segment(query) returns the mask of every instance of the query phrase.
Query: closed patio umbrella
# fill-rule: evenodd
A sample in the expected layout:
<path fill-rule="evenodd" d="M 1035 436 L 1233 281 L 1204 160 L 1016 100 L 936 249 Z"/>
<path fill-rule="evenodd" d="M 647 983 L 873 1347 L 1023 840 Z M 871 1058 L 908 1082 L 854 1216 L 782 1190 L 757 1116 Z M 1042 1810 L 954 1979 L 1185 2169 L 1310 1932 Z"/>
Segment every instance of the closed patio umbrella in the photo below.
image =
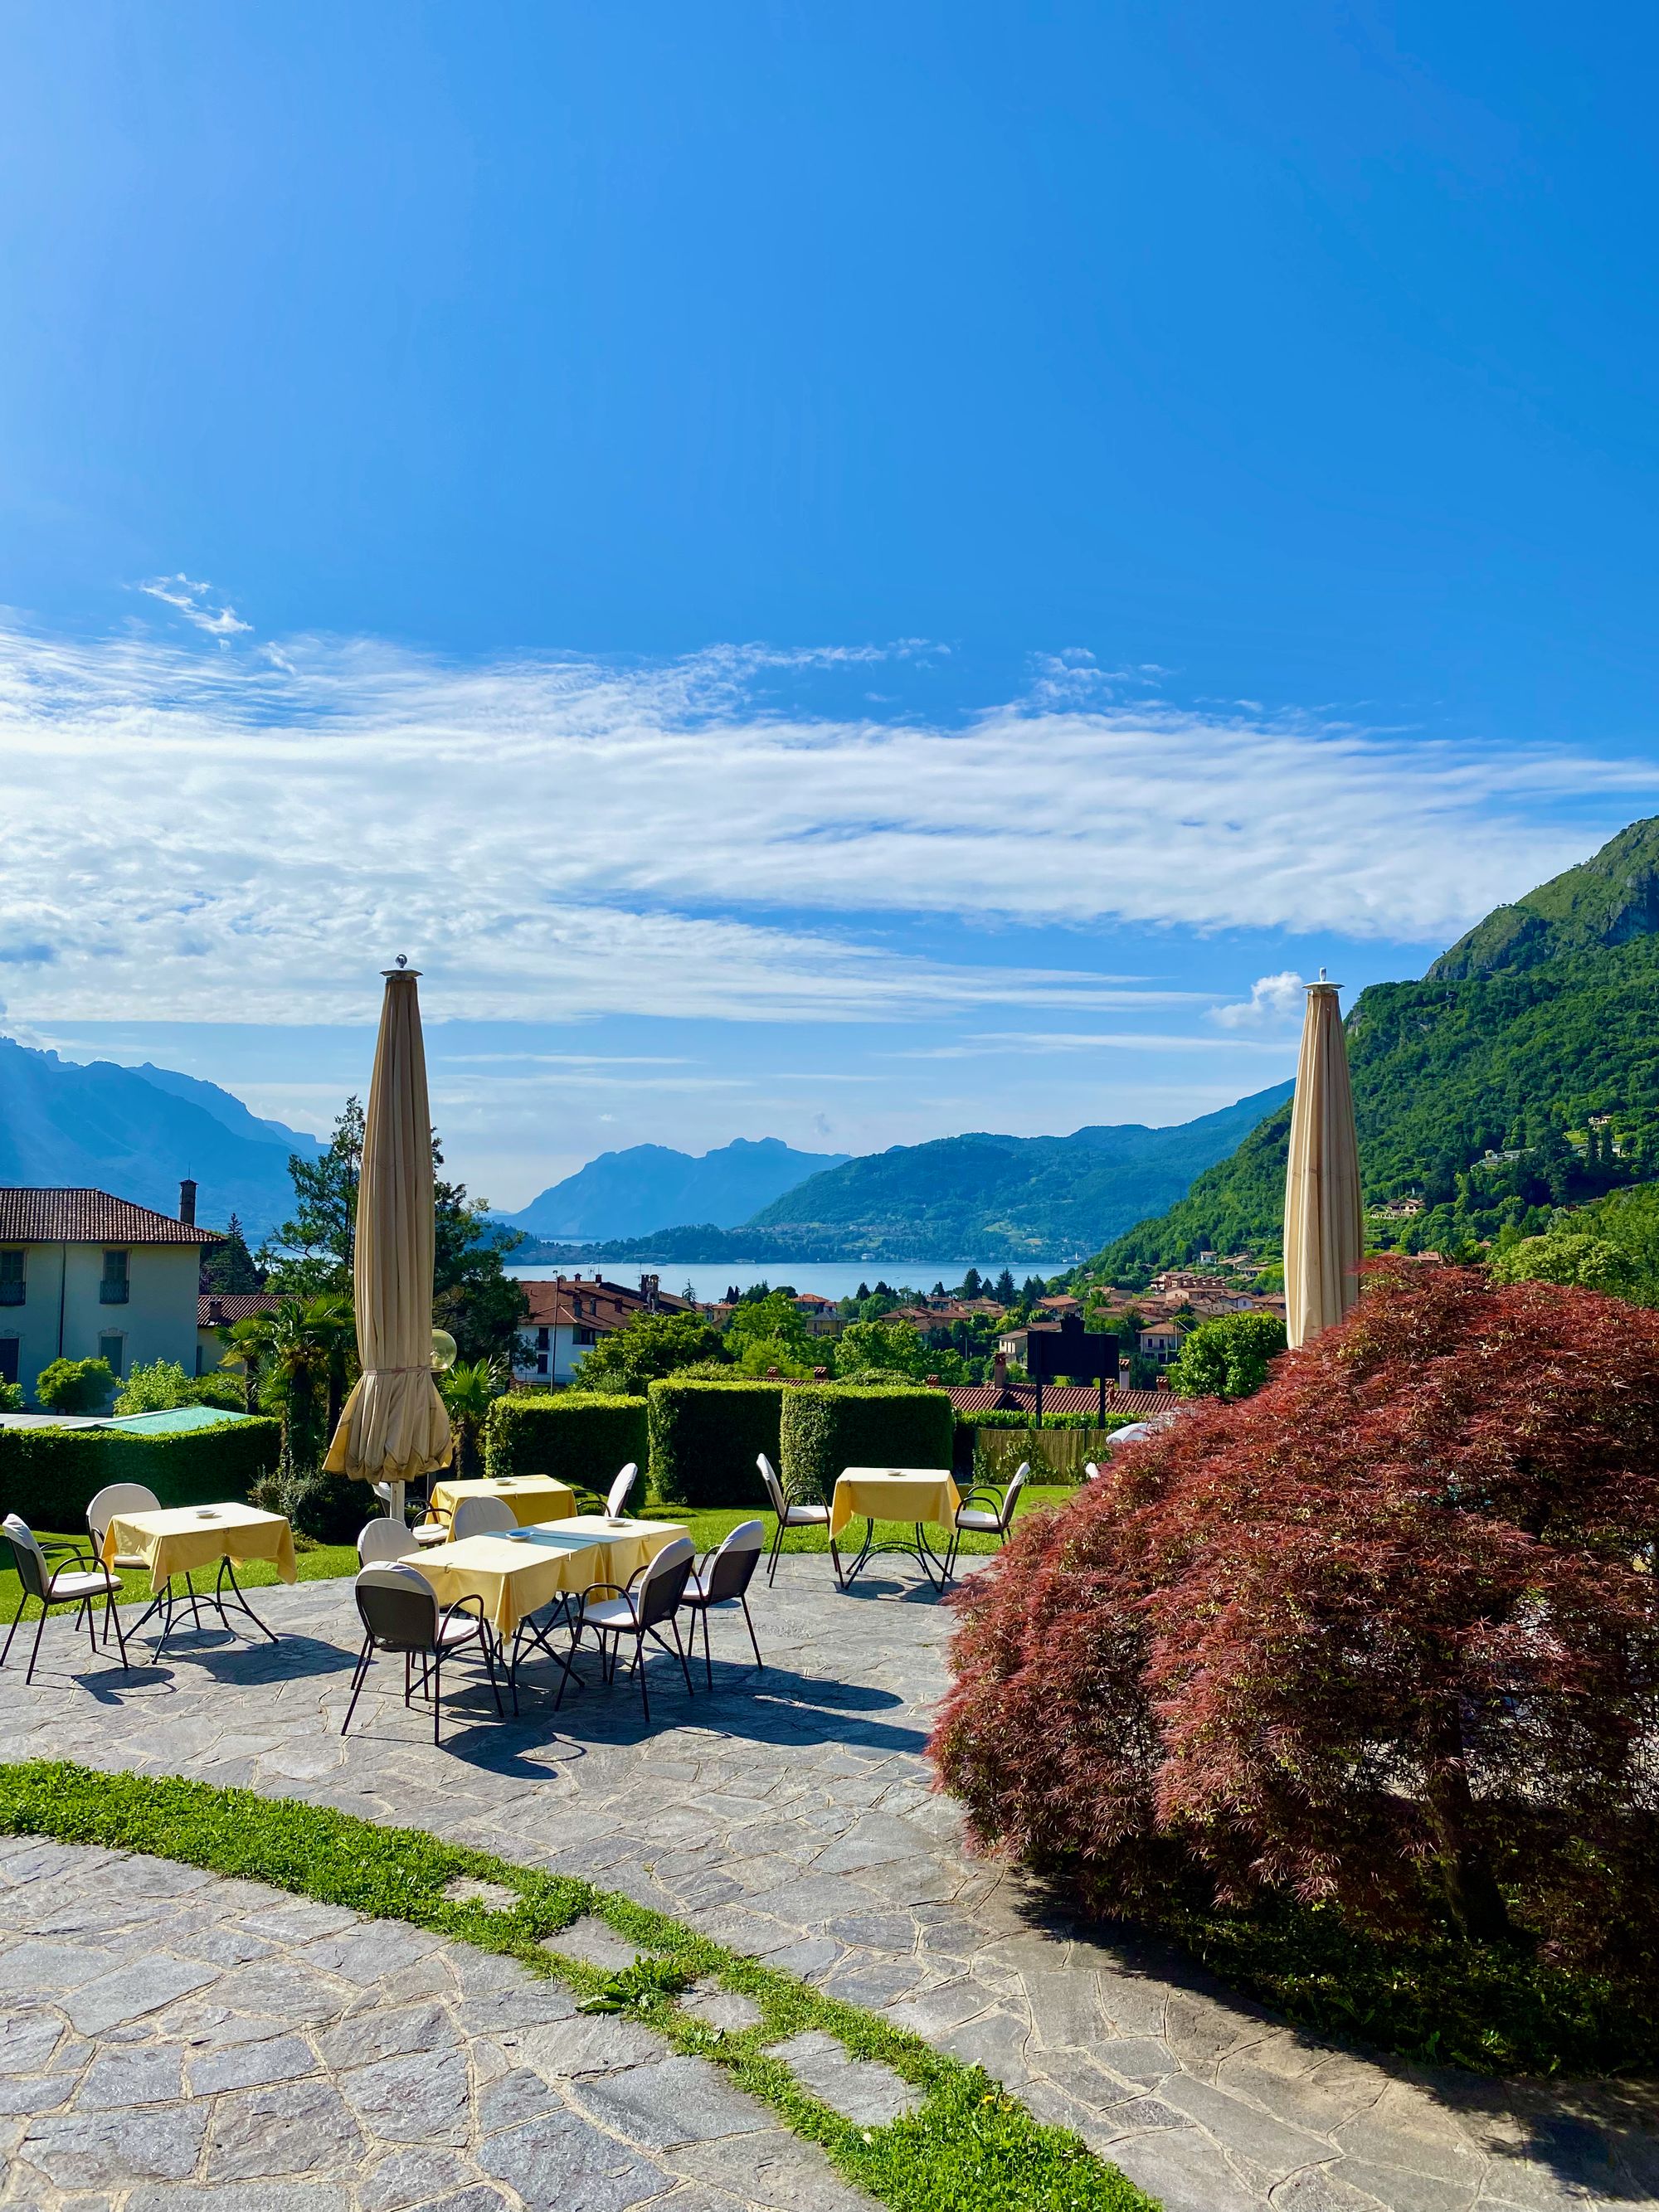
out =
<path fill-rule="evenodd" d="M 1353 1106 L 1337 986 L 1326 981 L 1322 969 L 1319 981 L 1309 985 L 1292 1111 L 1285 1206 L 1284 1256 L 1287 1334 L 1290 1346 L 1297 1346 L 1341 1320 L 1359 1295 L 1356 1271 L 1363 1254 L 1363 1218 Z"/>
<path fill-rule="evenodd" d="M 361 1374 L 346 1402 L 325 1462 L 328 1471 L 393 1486 L 392 1518 L 402 1520 L 402 1484 L 447 1463 L 451 1452 L 450 1424 L 432 1374 L 434 1207 L 430 1116 L 416 986 L 417 972 L 401 967 L 386 972 L 386 988 L 368 1107 L 357 1204 L 353 1277 Z"/>

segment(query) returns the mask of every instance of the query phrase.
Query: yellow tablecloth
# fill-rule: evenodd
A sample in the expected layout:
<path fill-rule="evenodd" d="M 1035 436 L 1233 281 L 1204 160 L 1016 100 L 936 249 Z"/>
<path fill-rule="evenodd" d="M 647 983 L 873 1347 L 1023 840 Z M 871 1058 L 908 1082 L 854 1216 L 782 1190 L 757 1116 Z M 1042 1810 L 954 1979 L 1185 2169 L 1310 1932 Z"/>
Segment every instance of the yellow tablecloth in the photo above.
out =
<path fill-rule="evenodd" d="M 576 1494 L 570 1486 L 543 1474 L 510 1478 L 451 1480 L 436 1483 L 430 1494 L 431 1516 L 450 1523 L 456 1505 L 466 1498 L 498 1497 L 508 1504 L 520 1527 L 562 1520 L 576 1515 Z"/>
<path fill-rule="evenodd" d="M 889 1522 L 914 1523 L 931 1522 L 947 1528 L 952 1527 L 961 1498 L 950 1470 L 852 1467 L 843 1470 L 836 1485 L 831 1507 L 830 1534 L 837 1539 L 854 1518 L 865 1517 Z"/>
<path fill-rule="evenodd" d="M 169 1508 L 129 1513 L 110 1520 L 102 1548 L 105 1564 L 112 1565 L 117 1554 L 143 1556 L 150 1571 L 152 1590 L 159 1590 L 169 1577 L 230 1558 L 233 1561 L 269 1560 L 286 1583 L 295 1583 L 296 1572 L 292 1531 L 286 1518 L 244 1504 L 228 1504 L 206 1508 Z"/>
<path fill-rule="evenodd" d="M 408 1562 L 431 1582 L 442 1605 L 449 1606 L 465 1595 L 480 1598 L 486 1616 L 503 1641 L 510 1639 L 521 1621 L 562 1593 L 579 1593 L 602 1581 L 626 1586 L 631 1576 L 672 1540 L 690 1532 L 681 1524 L 630 1520 L 615 1528 L 599 1516 L 570 1516 L 551 1526 L 526 1528 L 516 1534 L 479 1535 L 433 1547 Z"/>

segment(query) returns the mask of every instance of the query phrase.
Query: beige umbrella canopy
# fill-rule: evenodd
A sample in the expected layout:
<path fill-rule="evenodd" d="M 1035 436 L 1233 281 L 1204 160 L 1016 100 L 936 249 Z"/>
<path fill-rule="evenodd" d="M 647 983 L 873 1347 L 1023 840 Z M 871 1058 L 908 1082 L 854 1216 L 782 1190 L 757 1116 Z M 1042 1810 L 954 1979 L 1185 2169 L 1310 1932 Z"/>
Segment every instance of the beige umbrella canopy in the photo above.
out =
<path fill-rule="evenodd" d="M 1309 985 L 1291 1128 L 1285 1209 L 1284 1256 L 1287 1331 L 1290 1346 L 1297 1346 L 1341 1320 L 1359 1296 L 1356 1271 L 1363 1254 L 1363 1218 L 1355 1121 L 1337 985 L 1324 981 L 1322 969 L 1320 981 Z"/>
<path fill-rule="evenodd" d="M 388 971 L 367 1115 L 357 1204 L 353 1283 L 361 1374 L 346 1402 L 325 1462 L 327 1471 L 399 1486 L 447 1463 L 451 1452 L 450 1422 L 432 1376 L 434 1206 L 430 1120 L 416 972 L 401 968 Z M 394 1492 L 393 1516 L 400 1518 L 401 1490 Z"/>

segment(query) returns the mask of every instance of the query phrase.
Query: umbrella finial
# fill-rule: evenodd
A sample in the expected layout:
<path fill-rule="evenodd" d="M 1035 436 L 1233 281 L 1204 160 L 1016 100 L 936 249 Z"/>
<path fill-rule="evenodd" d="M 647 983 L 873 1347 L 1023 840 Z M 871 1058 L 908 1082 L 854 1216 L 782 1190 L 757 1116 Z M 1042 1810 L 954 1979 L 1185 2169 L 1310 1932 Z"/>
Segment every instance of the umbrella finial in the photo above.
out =
<path fill-rule="evenodd" d="M 407 956 L 401 954 L 396 957 L 396 964 L 399 970 L 406 969 L 408 964 Z M 1325 972 L 1322 969 L 1322 979 Z"/>

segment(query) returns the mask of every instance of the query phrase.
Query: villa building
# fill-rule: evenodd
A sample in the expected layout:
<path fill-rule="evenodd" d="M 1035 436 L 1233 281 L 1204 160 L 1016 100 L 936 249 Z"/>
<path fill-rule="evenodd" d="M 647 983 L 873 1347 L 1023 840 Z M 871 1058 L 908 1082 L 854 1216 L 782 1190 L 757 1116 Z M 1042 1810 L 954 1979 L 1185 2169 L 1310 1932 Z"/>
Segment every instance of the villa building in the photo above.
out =
<path fill-rule="evenodd" d="M 695 1310 L 687 1299 L 662 1291 L 657 1274 L 641 1274 L 638 1290 L 606 1281 L 596 1274 L 588 1279 L 577 1276 L 520 1281 L 530 1310 L 518 1327 L 513 1363 L 513 1380 L 520 1387 L 558 1388 L 576 1380 L 584 1353 L 600 1340 L 647 1314 L 679 1314 Z"/>
<path fill-rule="evenodd" d="M 105 1358 L 118 1379 L 137 1364 L 166 1359 L 195 1370 L 199 1276 L 203 1250 L 223 1239 L 194 1225 L 196 1184 L 183 1182 L 177 1219 L 91 1188 L 0 1187 L 0 1380 L 19 1383 L 31 1401 L 40 1371 L 55 1359 Z"/>

